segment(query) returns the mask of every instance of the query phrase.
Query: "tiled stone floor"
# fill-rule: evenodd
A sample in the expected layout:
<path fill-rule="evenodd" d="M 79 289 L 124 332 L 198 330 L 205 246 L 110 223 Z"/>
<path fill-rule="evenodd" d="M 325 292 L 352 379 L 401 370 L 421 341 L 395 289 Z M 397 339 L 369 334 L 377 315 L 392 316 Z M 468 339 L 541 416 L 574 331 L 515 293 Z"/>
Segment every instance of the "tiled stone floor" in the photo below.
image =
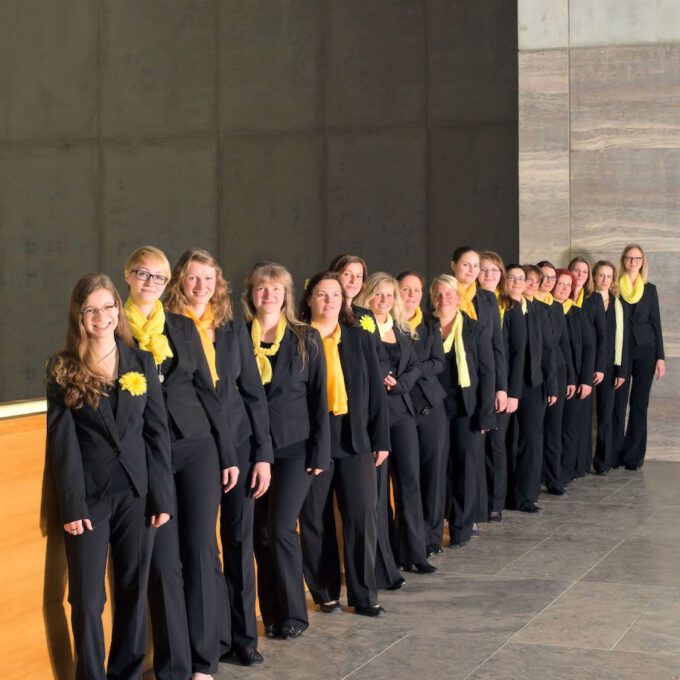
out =
<path fill-rule="evenodd" d="M 648 461 L 639 473 L 617 470 L 605 477 L 588 476 L 573 483 L 564 497 L 542 496 L 543 513 L 536 516 L 507 512 L 501 525 L 483 525 L 482 536 L 461 550 L 449 550 L 433 560 L 441 571 L 431 576 L 407 574 L 408 584 L 402 591 L 380 595 L 388 615 L 374 620 L 356 616 L 349 610 L 330 615 L 310 611 L 310 627 L 298 641 L 261 640 L 260 649 L 266 660 L 262 667 L 244 668 L 234 664 L 221 664 L 217 679 L 252 678 L 259 680 L 428 680 L 432 678 L 463 680 L 680 680 L 680 464 Z"/>

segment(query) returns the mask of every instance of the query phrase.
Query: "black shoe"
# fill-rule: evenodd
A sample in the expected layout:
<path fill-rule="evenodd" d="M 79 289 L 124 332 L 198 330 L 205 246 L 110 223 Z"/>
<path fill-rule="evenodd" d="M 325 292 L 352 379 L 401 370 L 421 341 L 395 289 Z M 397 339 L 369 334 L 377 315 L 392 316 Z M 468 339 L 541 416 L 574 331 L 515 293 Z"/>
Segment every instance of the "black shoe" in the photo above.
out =
<path fill-rule="evenodd" d="M 295 625 L 289 624 L 284 624 L 281 628 L 280 636 L 284 639 L 294 639 L 298 638 L 303 635 L 304 630 Z"/>
<path fill-rule="evenodd" d="M 528 503 L 521 505 L 518 509 L 519 511 L 533 514 L 538 513 L 543 509 L 534 503 Z"/>
<path fill-rule="evenodd" d="M 282 629 L 280 625 L 276 624 L 265 625 L 265 636 L 269 638 L 276 638 L 281 637 Z"/>
<path fill-rule="evenodd" d="M 370 617 L 379 617 L 384 615 L 385 611 L 383 607 L 379 605 L 373 605 L 375 606 L 363 607 L 355 607 L 355 613 L 359 615 Z"/>
<path fill-rule="evenodd" d="M 464 542 L 459 542 L 455 543 L 450 541 L 449 548 L 454 549 L 458 549 L 463 548 L 466 544 L 467 546 L 467 541 L 462 541 Z"/>
<path fill-rule="evenodd" d="M 262 655 L 255 649 L 236 649 L 235 653 L 240 663 L 244 666 L 250 666 L 255 664 L 259 664 L 263 663 L 264 659 Z"/>
<path fill-rule="evenodd" d="M 502 512 L 493 512 L 489 513 L 489 523 L 498 523 L 502 522 Z"/>
<path fill-rule="evenodd" d="M 421 574 L 430 574 L 438 572 L 438 568 L 431 564 L 427 562 L 419 563 L 414 565 L 416 571 Z"/>
<path fill-rule="evenodd" d="M 405 586 L 407 583 L 406 579 L 400 577 L 400 578 L 385 589 L 387 590 L 391 590 L 393 591 L 398 590 Z"/>
<path fill-rule="evenodd" d="M 443 551 L 440 545 L 436 544 L 431 544 L 426 547 L 426 556 L 429 558 L 442 553 Z"/>
<path fill-rule="evenodd" d="M 327 603 L 321 603 L 319 606 L 321 612 L 325 613 L 329 613 L 329 614 L 341 609 L 341 605 L 340 605 L 339 601 L 335 600 Z"/>
<path fill-rule="evenodd" d="M 564 488 L 560 487 L 551 487 L 546 489 L 547 493 L 552 495 L 559 496 L 563 496 L 565 492 Z"/>
<path fill-rule="evenodd" d="M 638 471 L 643 466 L 639 465 L 625 465 L 625 469 L 629 471 Z"/>

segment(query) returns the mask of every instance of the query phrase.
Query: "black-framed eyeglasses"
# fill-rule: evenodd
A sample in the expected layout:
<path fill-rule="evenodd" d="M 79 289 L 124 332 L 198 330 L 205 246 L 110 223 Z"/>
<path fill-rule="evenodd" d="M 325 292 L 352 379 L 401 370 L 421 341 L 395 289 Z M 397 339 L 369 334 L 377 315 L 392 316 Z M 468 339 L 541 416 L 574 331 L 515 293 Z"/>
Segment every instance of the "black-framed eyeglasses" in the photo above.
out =
<path fill-rule="evenodd" d="M 526 277 L 522 276 L 518 276 L 510 275 L 512 276 L 508 276 L 508 280 L 514 282 L 525 282 L 527 281 Z"/>
<path fill-rule="evenodd" d="M 165 285 L 168 281 L 168 277 L 160 274 L 153 274 L 147 270 L 141 269 L 133 269 L 132 272 L 138 280 L 146 282 L 146 281 L 151 280 L 157 285 Z"/>
<path fill-rule="evenodd" d="M 84 316 L 94 316 L 99 312 L 108 313 L 118 308 L 118 302 L 113 302 L 98 308 L 91 306 L 86 307 L 81 310 L 81 314 Z"/>
<path fill-rule="evenodd" d="M 545 275 L 544 278 L 547 281 L 555 281 L 557 280 L 557 276 L 555 275 L 553 276 Z"/>
<path fill-rule="evenodd" d="M 624 256 L 624 258 L 623 259 L 629 262 L 642 262 L 644 257 L 640 256 Z"/>

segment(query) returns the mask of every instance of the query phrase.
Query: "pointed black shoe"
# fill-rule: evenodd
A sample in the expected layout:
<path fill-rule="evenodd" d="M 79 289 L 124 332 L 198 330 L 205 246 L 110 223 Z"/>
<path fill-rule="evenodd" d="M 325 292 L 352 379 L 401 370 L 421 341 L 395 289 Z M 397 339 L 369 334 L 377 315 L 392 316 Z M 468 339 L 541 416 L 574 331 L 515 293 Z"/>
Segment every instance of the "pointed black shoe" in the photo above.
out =
<path fill-rule="evenodd" d="M 373 605 L 375 606 L 363 607 L 355 607 L 355 613 L 359 615 L 370 617 L 379 617 L 384 615 L 385 611 L 383 607 L 379 605 Z"/>
<path fill-rule="evenodd" d="M 319 606 L 321 612 L 325 613 L 329 613 L 329 614 L 341 609 L 341 605 L 340 605 L 339 601 L 335 600 L 327 603 L 321 603 Z"/>

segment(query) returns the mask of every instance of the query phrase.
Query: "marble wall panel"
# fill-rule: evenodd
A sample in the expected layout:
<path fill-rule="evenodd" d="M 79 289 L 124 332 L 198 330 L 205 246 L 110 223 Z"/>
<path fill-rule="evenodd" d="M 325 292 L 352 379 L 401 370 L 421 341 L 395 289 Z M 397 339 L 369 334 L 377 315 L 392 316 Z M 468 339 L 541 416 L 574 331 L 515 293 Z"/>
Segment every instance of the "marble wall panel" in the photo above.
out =
<path fill-rule="evenodd" d="M 560 263 L 564 264 L 568 261 L 570 248 L 569 153 L 565 151 L 531 152 L 519 152 L 519 252 L 521 262 L 536 262 L 547 259 L 556 264 Z"/>
<path fill-rule="evenodd" d="M 520 152 L 565 151 L 569 148 L 569 54 L 567 49 L 521 52 L 519 56 L 519 146 Z"/>
<path fill-rule="evenodd" d="M 326 259 L 330 261 L 335 255 L 344 252 L 357 252 L 367 259 L 370 271 L 385 270 L 396 274 L 407 268 L 425 271 L 427 242 L 426 219 L 426 144 L 424 131 L 395 129 L 373 133 L 338 133 L 328 136 L 328 183 L 327 196 Z"/>
<path fill-rule="evenodd" d="M 323 267 L 323 206 L 322 195 L 323 139 L 320 133 L 282 135 L 257 135 L 226 137 L 220 141 L 220 211 L 219 238 L 220 260 L 235 289 L 240 290 L 243 276 L 254 263 L 264 260 L 273 260 L 284 264 L 294 276 L 298 292 L 305 279 Z"/>
<path fill-rule="evenodd" d="M 48 356 L 61 348 L 65 336 L 69 294 L 80 275 L 99 268 L 99 232 L 97 228 L 97 209 L 99 150 L 94 142 L 74 145 L 0 148 L 0 186 L 2 190 L 2 207 L 0 211 L 0 233 L 3 237 L 0 252 L 0 307 L 5 315 L 13 310 L 15 322 L 9 323 L 6 316 L 0 334 L 0 401 L 42 397 L 44 393 L 44 363 Z"/>
<path fill-rule="evenodd" d="M 518 20 L 518 46 L 520 50 L 538 50 L 569 47 L 569 0 L 518 0 L 517 4 Z"/>
<path fill-rule="evenodd" d="M 165 251 L 171 263 L 188 247 L 199 246 L 216 253 L 217 243 L 216 215 L 217 211 L 217 142 L 212 139 L 179 139 L 151 141 L 142 144 L 135 142 L 109 142 L 103 146 L 103 267 L 117 283 L 121 284 L 124 259 L 137 247 L 147 244 L 155 245 Z"/>
<path fill-rule="evenodd" d="M 212 131 L 216 128 L 215 74 L 216 65 L 215 4 L 210 0 L 165 0 L 161 2 L 141 2 L 137 0 L 103 0 L 103 37 L 101 75 L 102 99 L 102 133 L 106 136 L 151 135 L 155 136 Z"/>
<path fill-rule="evenodd" d="M 454 2 L 447 0 L 428 0 L 426 4 L 428 28 L 428 112 L 430 120 L 436 123 L 498 121 L 515 120 L 517 116 L 517 40 L 514 32 L 508 31 L 507 26 L 516 24 L 517 4 L 506 0 L 465 0 Z"/>
<path fill-rule="evenodd" d="M 670 43 L 680 41 L 680 4 L 675 0 L 655 0 L 651 1 L 631 0 L 569 0 L 570 44 L 575 47 L 621 44 L 658 43 Z"/>
<path fill-rule="evenodd" d="M 315 128 L 321 123 L 323 93 L 321 67 L 323 5 L 315 0 L 299 0 L 263 3 L 250 0 L 231 0 L 219 3 L 220 16 L 218 49 L 220 66 L 219 87 L 221 130 L 290 130 Z"/>
<path fill-rule="evenodd" d="M 571 118 L 572 148 L 577 151 L 586 150 L 604 150 L 614 148 L 641 148 L 680 149 L 680 44 L 578 49 L 571 50 Z"/>
<path fill-rule="evenodd" d="M 97 135 L 99 99 L 98 80 L 99 20 L 98 4 L 85 0 L 8 0 L 0 3 L 0 140 L 14 140 L 35 139 L 43 140 L 92 137 Z"/>
<path fill-rule="evenodd" d="M 421 0 L 329 0 L 325 111 L 327 125 L 334 127 L 395 125 L 422 122 L 425 114 L 425 24 Z"/>

